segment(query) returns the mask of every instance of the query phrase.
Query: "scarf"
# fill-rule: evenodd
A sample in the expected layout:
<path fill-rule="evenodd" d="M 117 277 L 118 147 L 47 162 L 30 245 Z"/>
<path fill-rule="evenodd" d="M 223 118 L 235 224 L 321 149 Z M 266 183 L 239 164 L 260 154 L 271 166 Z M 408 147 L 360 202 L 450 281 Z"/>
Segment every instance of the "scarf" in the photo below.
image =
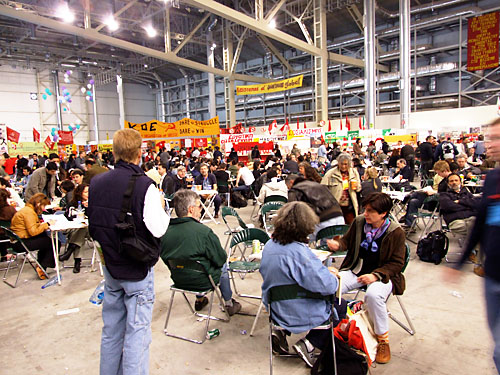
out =
<path fill-rule="evenodd" d="M 371 252 L 378 252 L 378 246 L 375 240 L 381 237 L 385 233 L 388 228 L 390 224 L 389 218 L 386 218 L 383 224 L 378 228 L 374 228 L 369 224 L 365 222 L 364 228 L 364 232 L 367 238 L 361 243 L 361 247 L 365 248 L 367 251 L 371 243 Z"/>

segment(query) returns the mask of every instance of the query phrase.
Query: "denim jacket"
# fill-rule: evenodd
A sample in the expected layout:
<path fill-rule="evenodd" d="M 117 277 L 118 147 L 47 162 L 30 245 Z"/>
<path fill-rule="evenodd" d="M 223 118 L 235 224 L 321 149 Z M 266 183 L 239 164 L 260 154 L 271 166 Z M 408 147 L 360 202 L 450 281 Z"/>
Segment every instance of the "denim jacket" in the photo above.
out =
<path fill-rule="evenodd" d="M 338 287 L 338 281 L 312 252 L 305 243 L 294 242 L 284 246 L 271 240 L 265 244 L 260 270 L 263 278 L 262 293 L 263 303 L 268 307 L 268 300 L 267 295 L 270 288 L 275 286 L 297 284 L 309 291 L 329 295 L 334 294 Z M 299 333 L 307 331 L 320 325 L 327 321 L 331 313 L 331 305 L 328 301 L 307 299 L 290 300 L 280 301 L 273 303 L 273 312 L 275 320 L 279 325 L 293 333 Z"/>

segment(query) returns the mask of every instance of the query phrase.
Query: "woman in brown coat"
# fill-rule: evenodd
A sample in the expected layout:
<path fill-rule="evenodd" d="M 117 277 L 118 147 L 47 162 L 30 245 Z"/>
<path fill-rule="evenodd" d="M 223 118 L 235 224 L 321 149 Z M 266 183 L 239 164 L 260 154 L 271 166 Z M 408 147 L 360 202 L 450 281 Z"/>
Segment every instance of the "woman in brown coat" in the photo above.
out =
<path fill-rule="evenodd" d="M 405 282 L 402 271 L 405 261 L 406 248 L 405 243 L 405 235 L 398 223 L 388 217 L 393 204 L 391 199 L 387 194 L 376 192 L 367 196 L 363 202 L 364 214 L 357 217 L 344 237 L 338 241 L 332 240 L 327 241 L 329 248 L 334 251 L 348 251 L 339 272 L 342 288 L 342 293 L 346 293 L 354 289 L 366 286 L 365 305 L 374 324 L 374 330 L 378 340 L 376 363 L 387 363 L 390 359 L 390 352 L 388 336 L 388 317 L 386 301 L 391 293 L 402 294 L 405 288 Z"/>
<path fill-rule="evenodd" d="M 38 261 L 43 268 L 55 267 L 55 262 L 52 247 L 52 241 L 46 232 L 49 228 L 49 223 L 44 223 L 40 222 L 39 216 L 50 202 L 49 198 L 44 193 L 37 193 L 31 197 L 25 206 L 14 215 L 11 222 L 11 230 L 19 236 L 30 250 L 38 250 Z M 37 272 L 41 280 L 46 278 L 43 270 L 37 267 Z"/>
<path fill-rule="evenodd" d="M 10 192 L 4 188 L 0 188 L 0 221 L 6 222 L 10 222 L 17 210 L 12 206 L 7 201 L 11 196 Z M 10 254 L 7 254 L 7 242 L 0 242 L 1 261 L 5 261 L 10 259 Z M 0 232 L 0 240 L 6 240 L 3 229 Z"/>

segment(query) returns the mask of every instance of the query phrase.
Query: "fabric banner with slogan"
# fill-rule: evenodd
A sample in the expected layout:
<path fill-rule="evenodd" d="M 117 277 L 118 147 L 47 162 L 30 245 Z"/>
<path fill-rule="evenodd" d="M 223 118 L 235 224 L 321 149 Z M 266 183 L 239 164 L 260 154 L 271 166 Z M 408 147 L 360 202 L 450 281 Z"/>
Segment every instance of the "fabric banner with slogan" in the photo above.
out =
<path fill-rule="evenodd" d="M 47 152 L 47 148 L 45 144 L 36 142 L 22 142 L 18 143 L 8 142 L 8 151 L 9 155 L 18 155 L 27 156 L 34 153 L 40 155 Z"/>
<path fill-rule="evenodd" d="M 297 137 L 314 137 L 321 136 L 322 130 L 321 128 L 306 128 L 304 129 L 289 130 L 287 133 L 288 140 L 289 139 Z"/>
<path fill-rule="evenodd" d="M 98 151 L 102 152 L 111 151 L 112 151 L 112 146 L 114 145 L 110 144 L 99 144 L 98 147 Z"/>
<path fill-rule="evenodd" d="M 236 87 L 236 91 L 237 95 L 245 95 L 260 94 L 277 92 L 284 91 L 295 88 L 302 87 L 303 75 L 275 82 L 272 82 L 264 84 L 251 85 L 239 86 Z"/>
<path fill-rule="evenodd" d="M 357 131 L 348 131 L 348 138 L 358 138 L 359 136 L 359 130 L 355 130 Z"/>
<path fill-rule="evenodd" d="M 34 142 L 38 142 L 39 144 L 40 140 L 40 134 L 34 127 L 33 129 L 33 138 Z"/>
<path fill-rule="evenodd" d="M 145 123 L 132 123 L 128 121 L 125 121 L 125 128 L 131 128 L 140 132 L 142 138 L 146 139 L 167 138 L 177 138 L 199 136 L 208 136 L 220 134 L 219 121 L 218 115 L 210 120 L 200 121 L 185 118 L 176 122 L 171 123 L 167 123 L 156 120 L 152 120 Z"/>
<path fill-rule="evenodd" d="M 495 12 L 476 17 L 469 18 L 468 23 L 467 59 L 467 71 L 481 70 L 498 67 L 499 63 L 499 27 L 500 21 L 499 12 Z"/>
<path fill-rule="evenodd" d="M 50 149 L 54 149 L 53 148 L 55 144 L 56 143 L 52 141 L 48 135 L 44 142 L 46 146 Z"/>
<path fill-rule="evenodd" d="M 73 144 L 73 135 L 72 131 L 58 131 L 59 138 L 58 143 L 61 144 L 66 145 Z"/>
<path fill-rule="evenodd" d="M 6 127 L 7 139 L 8 140 L 12 142 L 19 143 L 20 133 L 8 127 Z"/>

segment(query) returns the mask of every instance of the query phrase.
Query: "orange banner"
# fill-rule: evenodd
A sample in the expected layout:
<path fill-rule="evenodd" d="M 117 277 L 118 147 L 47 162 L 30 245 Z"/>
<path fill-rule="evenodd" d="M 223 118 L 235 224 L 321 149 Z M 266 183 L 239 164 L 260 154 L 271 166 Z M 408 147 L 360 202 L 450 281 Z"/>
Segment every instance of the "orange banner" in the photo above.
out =
<path fill-rule="evenodd" d="M 467 70 L 472 71 L 493 68 L 499 66 L 499 12 L 495 12 L 468 19 L 468 33 L 467 56 Z"/>

